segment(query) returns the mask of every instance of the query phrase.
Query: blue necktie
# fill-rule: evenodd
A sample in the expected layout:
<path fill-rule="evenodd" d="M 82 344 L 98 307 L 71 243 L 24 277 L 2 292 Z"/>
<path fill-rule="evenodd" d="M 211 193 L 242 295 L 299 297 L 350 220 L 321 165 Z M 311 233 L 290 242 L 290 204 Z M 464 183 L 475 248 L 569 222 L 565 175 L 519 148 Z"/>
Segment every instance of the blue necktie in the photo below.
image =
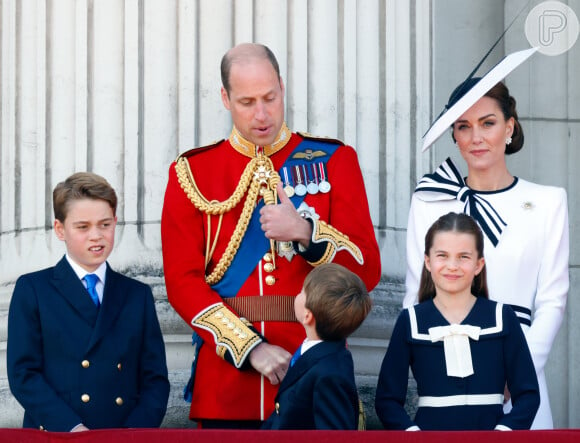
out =
<path fill-rule="evenodd" d="M 293 367 L 297 360 L 300 358 L 301 354 L 301 346 L 300 346 L 293 355 L 290 362 L 290 367 Z"/>
<path fill-rule="evenodd" d="M 100 303 L 97 291 L 96 290 L 96 285 L 99 280 L 98 276 L 94 274 L 88 274 L 86 275 L 85 275 L 84 279 L 87 285 L 87 290 L 90 296 L 96 307 L 99 307 Z"/>

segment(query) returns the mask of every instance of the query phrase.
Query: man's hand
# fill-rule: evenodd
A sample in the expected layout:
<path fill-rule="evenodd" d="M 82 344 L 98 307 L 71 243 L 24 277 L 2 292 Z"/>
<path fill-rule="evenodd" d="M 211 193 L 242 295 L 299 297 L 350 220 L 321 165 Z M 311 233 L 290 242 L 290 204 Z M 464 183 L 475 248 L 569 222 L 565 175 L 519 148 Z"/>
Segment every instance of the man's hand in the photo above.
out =
<path fill-rule="evenodd" d="M 289 366 L 291 355 L 288 351 L 278 346 L 265 343 L 261 343 L 251 351 L 249 356 L 250 362 L 254 369 L 269 379 L 271 384 L 275 385 L 281 382 L 285 376 Z"/>
<path fill-rule="evenodd" d="M 312 228 L 309 222 L 299 215 L 290 199 L 284 191 L 281 183 L 278 183 L 277 188 L 278 197 L 281 203 L 273 205 L 265 205 L 260 211 L 260 219 L 261 227 L 265 234 L 266 238 L 279 241 L 299 241 L 304 247 L 308 247 L 310 243 L 312 232 Z"/>

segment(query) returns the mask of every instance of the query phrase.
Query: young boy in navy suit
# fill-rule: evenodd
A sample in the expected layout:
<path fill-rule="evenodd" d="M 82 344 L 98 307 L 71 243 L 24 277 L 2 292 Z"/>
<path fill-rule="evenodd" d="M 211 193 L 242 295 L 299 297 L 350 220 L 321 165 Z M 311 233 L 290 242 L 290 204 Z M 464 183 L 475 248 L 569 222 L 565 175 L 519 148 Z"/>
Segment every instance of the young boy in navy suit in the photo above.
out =
<path fill-rule="evenodd" d="M 150 288 L 144 284 L 113 271 L 106 261 L 113 248 L 116 223 L 117 198 L 114 190 L 105 179 L 93 173 L 75 173 L 53 190 L 54 228 L 57 237 L 66 243 L 66 255 L 54 267 L 21 276 L 16 283 L 9 310 L 7 354 L 8 379 L 12 393 L 25 409 L 23 427 L 63 432 L 103 428 L 159 427 L 165 414 L 169 392 L 164 344 Z"/>
<path fill-rule="evenodd" d="M 264 424 L 262 429 L 317 429 L 356 430 L 358 426 L 359 406 L 352 356 L 346 345 L 346 338 L 359 327 L 371 309 L 371 300 L 364 283 L 358 276 L 341 265 L 330 263 L 320 265 L 312 270 L 306 278 L 302 290 L 295 299 L 295 312 L 297 319 L 304 326 L 307 337 L 292 359 L 275 400 L 275 410 Z"/>

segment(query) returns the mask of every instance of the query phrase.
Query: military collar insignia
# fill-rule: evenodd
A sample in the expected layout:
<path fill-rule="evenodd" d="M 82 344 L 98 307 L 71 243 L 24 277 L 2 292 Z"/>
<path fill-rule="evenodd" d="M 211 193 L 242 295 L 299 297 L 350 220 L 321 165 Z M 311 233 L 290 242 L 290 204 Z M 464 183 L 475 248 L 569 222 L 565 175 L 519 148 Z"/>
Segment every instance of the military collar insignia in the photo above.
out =
<path fill-rule="evenodd" d="M 235 150 L 245 156 L 252 158 L 257 157 L 258 154 L 262 152 L 268 157 L 274 154 L 283 148 L 289 142 L 292 133 L 284 122 L 279 133 L 274 142 L 270 145 L 262 147 L 257 146 L 244 138 L 240 133 L 235 126 L 233 128 L 229 138 L 230 143 Z"/>

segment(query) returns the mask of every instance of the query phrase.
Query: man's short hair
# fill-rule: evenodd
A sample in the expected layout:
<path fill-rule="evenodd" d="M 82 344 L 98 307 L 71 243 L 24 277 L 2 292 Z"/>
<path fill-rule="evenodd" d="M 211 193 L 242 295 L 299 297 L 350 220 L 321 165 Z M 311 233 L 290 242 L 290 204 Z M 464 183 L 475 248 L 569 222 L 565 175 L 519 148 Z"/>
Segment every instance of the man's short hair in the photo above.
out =
<path fill-rule="evenodd" d="M 269 60 L 276 73 L 278 78 L 280 78 L 280 71 L 278 62 L 272 51 L 266 46 L 262 44 L 245 43 L 237 46 L 231 49 L 222 57 L 221 64 L 221 76 L 222 84 L 228 95 L 228 98 L 231 89 L 230 80 L 231 65 L 237 61 L 253 58 L 263 58 Z"/>

